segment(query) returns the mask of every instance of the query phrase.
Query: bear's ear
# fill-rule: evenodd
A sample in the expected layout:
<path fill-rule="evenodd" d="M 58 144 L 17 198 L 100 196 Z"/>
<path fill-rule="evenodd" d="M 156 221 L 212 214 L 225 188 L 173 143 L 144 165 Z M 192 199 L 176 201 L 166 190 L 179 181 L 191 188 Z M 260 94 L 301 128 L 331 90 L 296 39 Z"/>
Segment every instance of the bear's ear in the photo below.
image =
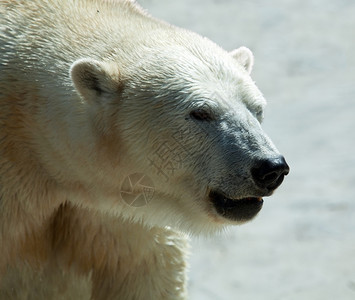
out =
<path fill-rule="evenodd" d="M 243 66 L 249 74 L 251 73 L 254 62 L 254 57 L 251 51 L 251 50 L 246 47 L 241 47 L 239 48 L 234 50 L 230 52 L 233 58 L 237 60 L 237 62 Z"/>
<path fill-rule="evenodd" d="M 79 94 L 87 101 L 97 103 L 103 101 L 103 99 L 113 97 L 123 88 L 119 78 L 119 72 L 116 65 L 97 61 L 92 59 L 79 59 L 73 63 L 70 69 L 70 76 L 75 87 Z"/>

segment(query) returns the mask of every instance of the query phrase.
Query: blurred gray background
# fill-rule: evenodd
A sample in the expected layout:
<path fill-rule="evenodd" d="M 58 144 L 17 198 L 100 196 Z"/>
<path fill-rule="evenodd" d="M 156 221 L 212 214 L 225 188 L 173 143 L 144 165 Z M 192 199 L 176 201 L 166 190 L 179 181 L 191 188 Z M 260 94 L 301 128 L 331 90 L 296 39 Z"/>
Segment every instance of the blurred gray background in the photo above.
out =
<path fill-rule="evenodd" d="M 355 0 L 223 0 L 181 0 L 177 1 L 151 0 L 137 1 L 154 16 L 179 26 L 187 28 L 206 36 L 228 50 L 244 45 L 250 48 L 255 56 L 255 65 L 252 76 L 268 101 L 263 127 L 286 158 L 291 168 L 291 172 L 274 196 L 266 199 L 263 210 L 255 220 L 243 226 L 230 228 L 225 234 L 206 239 L 193 237 L 189 287 L 191 300 L 286 300 L 290 299 L 323 300 L 355 300 L 355 50 Z"/>

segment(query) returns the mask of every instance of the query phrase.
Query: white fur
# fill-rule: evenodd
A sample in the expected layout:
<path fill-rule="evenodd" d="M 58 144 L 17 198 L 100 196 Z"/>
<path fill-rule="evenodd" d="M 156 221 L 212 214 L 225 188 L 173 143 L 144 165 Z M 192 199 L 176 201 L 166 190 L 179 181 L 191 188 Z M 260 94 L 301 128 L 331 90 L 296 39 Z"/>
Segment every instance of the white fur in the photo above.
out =
<path fill-rule="evenodd" d="M 183 236 L 174 230 L 197 234 L 207 234 L 222 230 L 228 224 L 237 224 L 218 215 L 207 198 L 210 188 L 219 188 L 235 199 L 263 194 L 249 177 L 253 159 L 278 154 L 276 149 L 260 127 L 265 100 L 249 76 L 253 63 L 252 52 L 243 46 L 229 54 L 207 39 L 152 18 L 131 1 L 62 0 L 34 1 L 2 1 L 0 8 L 1 19 L 0 28 L 0 197 L 0 299 L 26 299 L 26 295 L 38 299 L 57 299 L 60 290 L 53 287 L 62 283 L 66 299 L 87 298 L 90 293 L 93 299 L 181 299 L 186 297 L 185 274 L 186 245 Z M 126 205 L 121 196 L 121 187 L 126 177 L 135 172 L 146 174 L 154 184 L 154 196 L 146 206 L 138 208 Z M 179 166 L 164 175 L 153 165 L 159 163 L 157 148 L 167 145 L 171 149 L 167 157 Z M 220 121 L 209 124 L 196 122 L 189 117 L 190 111 L 201 107 L 210 111 Z M 70 284 L 76 276 L 81 284 Z M 31 277 L 36 283 L 32 289 Z"/>

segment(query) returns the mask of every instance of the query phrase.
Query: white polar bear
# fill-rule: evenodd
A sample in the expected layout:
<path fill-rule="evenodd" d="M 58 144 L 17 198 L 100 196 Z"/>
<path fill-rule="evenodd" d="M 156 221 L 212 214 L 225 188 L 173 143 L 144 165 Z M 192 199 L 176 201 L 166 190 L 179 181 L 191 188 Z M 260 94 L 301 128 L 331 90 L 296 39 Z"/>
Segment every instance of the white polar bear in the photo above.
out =
<path fill-rule="evenodd" d="M 207 39 L 152 18 L 131 1 L 68 0 L 34 1 L 16 0 L 1 0 L 0 6 L 0 299 L 186 299 L 186 238 L 182 232 L 195 234 L 216 232 L 229 224 L 240 224 L 253 218 L 262 207 L 262 197 L 271 195 L 288 172 L 288 166 L 260 126 L 265 100 L 249 76 L 253 63 L 252 52 L 243 46 L 229 54 Z"/>

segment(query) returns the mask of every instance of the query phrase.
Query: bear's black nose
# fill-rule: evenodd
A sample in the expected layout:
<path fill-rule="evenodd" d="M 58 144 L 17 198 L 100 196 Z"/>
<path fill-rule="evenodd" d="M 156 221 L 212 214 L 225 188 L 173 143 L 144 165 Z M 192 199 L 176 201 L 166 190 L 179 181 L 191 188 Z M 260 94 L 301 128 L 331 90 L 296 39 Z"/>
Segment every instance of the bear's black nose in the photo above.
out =
<path fill-rule="evenodd" d="M 269 159 L 260 160 L 256 163 L 254 168 L 251 169 L 251 173 L 255 182 L 259 187 L 268 189 L 270 191 L 274 190 L 281 184 L 283 180 L 285 175 L 289 174 L 289 167 L 286 162 L 283 156 L 278 157 Z"/>

